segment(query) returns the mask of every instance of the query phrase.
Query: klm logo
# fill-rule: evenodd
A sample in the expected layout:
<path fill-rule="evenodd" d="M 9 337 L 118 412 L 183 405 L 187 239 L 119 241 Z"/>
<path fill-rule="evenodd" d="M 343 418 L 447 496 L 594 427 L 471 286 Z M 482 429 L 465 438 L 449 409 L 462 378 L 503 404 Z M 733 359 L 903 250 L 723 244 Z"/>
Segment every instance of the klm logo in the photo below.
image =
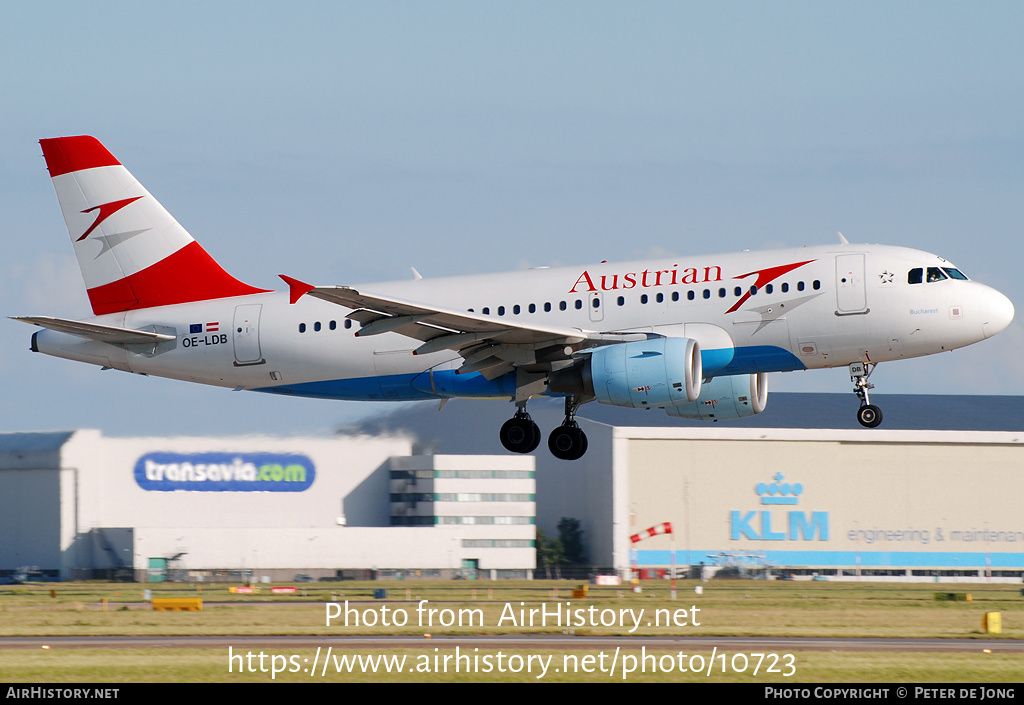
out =
<path fill-rule="evenodd" d="M 733 510 L 730 516 L 730 540 L 746 539 L 768 541 L 829 540 L 829 513 L 824 511 L 806 512 L 795 510 L 783 510 L 761 509 L 748 512 Z M 758 483 L 755 489 L 762 505 L 774 506 L 797 505 L 804 488 L 801 483 L 782 482 L 784 475 L 777 473 L 770 484 Z"/>

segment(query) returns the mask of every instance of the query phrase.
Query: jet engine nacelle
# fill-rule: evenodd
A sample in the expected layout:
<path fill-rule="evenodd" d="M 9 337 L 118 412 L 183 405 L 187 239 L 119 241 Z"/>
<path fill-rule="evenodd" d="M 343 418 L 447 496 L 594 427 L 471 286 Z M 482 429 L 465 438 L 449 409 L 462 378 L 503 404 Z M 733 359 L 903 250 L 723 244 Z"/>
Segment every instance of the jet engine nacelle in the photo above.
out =
<path fill-rule="evenodd" d="M 693 402 L 699 398 L 701 390 L 702 368 L 700 350 L 696 341 L 686 338 L 654 338 L 649 340 L 609 345 L 597 348 L 581 364 L 552 373 L 548 379 L 551 392 L 577 394 L 596 397 L 600 403 L 638 408 L 664 407 Z"/>
<path fill-rule="evenodd" d="M 735 419 L 751 416 L 762 412 L 766 406 L 768 393 L 767 376 L 763 373 L 740 375 L 717 377 L 702 385 L 700 397 L 692 402 L 666 407 L 666 413 L 671 416 L 707 420 Z"/>

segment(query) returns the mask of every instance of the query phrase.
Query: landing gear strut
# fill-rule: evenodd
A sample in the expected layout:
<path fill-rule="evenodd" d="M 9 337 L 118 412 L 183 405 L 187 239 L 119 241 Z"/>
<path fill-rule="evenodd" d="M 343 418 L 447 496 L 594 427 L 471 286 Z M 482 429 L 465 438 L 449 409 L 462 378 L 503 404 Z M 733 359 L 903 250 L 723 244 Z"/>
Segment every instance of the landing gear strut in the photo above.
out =
<path fill-rule="evenodd" d="M 879 407 L 871 404 L 867 392 L 875 386 L 867 381 L 877 364 L 869 362 L 865 363 L 857 362 L 849 366 L 851 381 L 855 384 L 853 392 L 860 398 L 860 406 L 857 412 L 857 420 L 863 427 L 872 428 L 879 426 L 882 420 L 882 413 Z"/>
<path fill-rule="evenodd" d="M 580 398 L 576 396 L 565 397 L 565 419 L 562 424 L 554 429 L 549 436 L 548 443 L 549 449 L 555 457 L 564 460 L 576 460 L 584 455 L 588 447 L 588 443 L 586 435 L 574 420 L 575 413 L 582 402 Z"/>
<path fill-rule="evenodd" d="M 524 403 L 517 404 L 518 408 L 514 416 L 503 424 L 499 433 L 499 437 L 502 444 L 509 452 L 528 453 L 538 448 L 542 435 L 540 429 L 527 412 Z"/>

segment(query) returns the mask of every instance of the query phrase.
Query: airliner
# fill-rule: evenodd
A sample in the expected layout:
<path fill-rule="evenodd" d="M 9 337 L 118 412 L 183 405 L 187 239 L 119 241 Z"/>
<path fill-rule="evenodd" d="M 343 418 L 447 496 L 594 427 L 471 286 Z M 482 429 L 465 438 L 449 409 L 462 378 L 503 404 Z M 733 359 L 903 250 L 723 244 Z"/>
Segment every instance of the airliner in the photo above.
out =
<path fill-rule="evenodd" d="M 747 417 L 765 410 L 768 372 L 848 367 L 859 404 L 857 419 L 865 427 L 878 427 L 883 414 L 869 399 L 870 375 L 878 363 L 954 350 L 992 336 L 1009 326 L 1015 310 L 1007 296 L 970 278 L 950 262 L 931 253 L 895 246 L 850 244 L 840 233 L 837 245 L 635 261 L 440 278 L 422 278 L 414 268 L 409 280 L 352 286 L 313 285 L 283 274 L 286 290 L 275 291 L 248 286 L 226 272 L 96 138 L 87 135 L 40 140 L 42 149 L 95 315 L 85 321 L 33 315 L 14 318 L 43 328 L 32 335 L 31 350 L 98 366 L 242 390 L 340 400 L 446 400 L 457 397 L 502 398 L 514 402 L 515 414 L 499 429 L 500 441 L 510 452 L 529 453 L 539 446 L 543 434 L 526 410 L 531 397 L 564 397 L 565 420 L 548 435 L 548 448 L 557 459 L 576 460 L 587 451 L 587 439 L 574 418 L 581 404 L 589 401 L 642 409 L 657 408 L 674 417 L 719 420 Z"/>

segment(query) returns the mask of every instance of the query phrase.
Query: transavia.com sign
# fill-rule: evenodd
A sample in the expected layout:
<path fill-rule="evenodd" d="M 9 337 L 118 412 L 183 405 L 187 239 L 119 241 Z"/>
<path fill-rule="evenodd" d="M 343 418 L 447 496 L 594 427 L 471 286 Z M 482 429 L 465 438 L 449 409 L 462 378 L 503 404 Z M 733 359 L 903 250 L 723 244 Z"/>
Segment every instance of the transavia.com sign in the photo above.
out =
<path fill-rule="evenodd" d="M 134 476 L 137 483 L 142 489 L 149 491 L 281 492 L 300 492 L 310 488 L 315 478 L 315 466 L 307 456 L 296 454 L 255 453 L 204 453 L 184 454 L 159 452 L 145 454 L 135 463 Z"/>

